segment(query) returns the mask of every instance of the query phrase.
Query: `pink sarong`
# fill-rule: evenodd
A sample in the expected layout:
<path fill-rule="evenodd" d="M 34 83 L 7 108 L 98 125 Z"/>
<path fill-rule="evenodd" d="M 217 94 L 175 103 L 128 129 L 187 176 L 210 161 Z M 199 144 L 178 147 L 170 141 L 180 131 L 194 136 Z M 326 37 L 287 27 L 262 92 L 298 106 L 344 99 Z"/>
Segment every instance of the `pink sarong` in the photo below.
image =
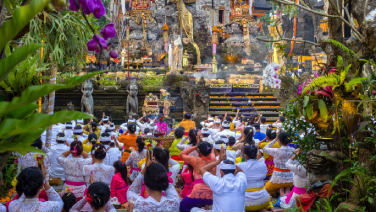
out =
<path fill-rule="evenodd" d="M 295 193 L 300 195 L 306 193 L 306 188 L 304 187 L 302 188 L 294 186 L 292 191 L 287 195 L 285 200 L 286 204 L 288 204 L 294 192 Z"/>

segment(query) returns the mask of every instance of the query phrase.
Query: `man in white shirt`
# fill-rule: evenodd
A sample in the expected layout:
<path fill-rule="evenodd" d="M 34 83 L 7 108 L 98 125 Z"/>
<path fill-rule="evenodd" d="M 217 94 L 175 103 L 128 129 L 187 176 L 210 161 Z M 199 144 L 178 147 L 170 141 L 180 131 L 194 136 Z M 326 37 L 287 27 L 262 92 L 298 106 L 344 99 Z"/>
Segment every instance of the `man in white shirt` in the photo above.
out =
<path fill-rule="evenodd" d="M 244 212 L 244 197 L 247 184 L 246 176 L 240 168 L 236 166 L 232 160 L 226 160 L 226 153 L 224 148 L 222 146 L 220 156 L 218 161 L 209 164 L 201 168 L 200 172 L 203 177 L 203 181 L 210 187 L 213 192 L 213 203 L 212 212 Z M 220 165 L 220 171 L 222 178 L 212 175 L 209 171 L 213 169 L 216 165 Z M 193 208 L 190 212 L 196 212 L 207 211 L 199 208 Z M 234 175 L 236 170 L 238 172 Z"/>
<path fill-rule="evenodd" d="M 222 123 L 222 127 L 225 129 L 222 131 L 217 133 L 213 138 L 215 140 L 216 140 L 222 135 L 226 136 L 227 137 L 231 136 L 235 137 L 236 141 L 241 135 L 241 134 L 234 132 L 230 130 L 230 123 L 229 121 L 225 121 Z"/>
<path fill-rule="evenodd" d="M 65 125 L 65 132 L 64 132 L 66 137 L 68 138 L 69 137 L 73 137 L 73 130 L 74 126 L 73 126 L 72 122 L 67 122 Z"/>
<path fill-rule="evenodd" d="M 136 120 L 133 118 L 129 118 L 128 121 L 127 126 L 131 124 L 132 123 L 136 123 Z M 140 133 L 141 128 L 137 126 L 137 123 L 136 125 L 136 129 L 135 134 L 139 135 Z"/>
<path fill-rule="evenodd" d="M 84 125 L 84 119 L 77 119 L 76 124 L 77 125 Z"/>
<path fill-rule="evenodd" d="M 57 144 L 51 146 L 50 152 L 48 153 L 50 160 L 51 165 L 50 172 L 50 177 L 61 178 L 62 181 L 66 180 L 65 179 L 65 174 L 64 169 L 57 161 L 57 157 L 59 156 L 70 149 L 68 142 L 67 144 L 67 139 L 64 133 L 61 132 L 60 134 L 59 132 L 56 138 L 56 142 Z"/>
<path fill-rule="evenodd" d="M 69 144 L 69 145 L 75 140 L 77 140 L 81 142 L 82 142 L 86 139 L 83 136 L 83 130 L 82 125 L 76 125 L 74 129 L 73 130 L 73 137 L 69 138 L 68 136 L 67 141 Z"/>
<path fill-rule="evenodd" d="M 260 132 L 266 135 L 266 133 L 268 129 L 268 125 L 266 123 L 266 118 L 261 116 L 263 115 L 261 113 L 260 117 L 261 115 L 260 120 Z"/>
<path fill-rule="evenodd" d="M 225 150 L 226 149 L 226 145 L 224 141 L 222 140 L 218 140 L 218 142 L 217 140 L 213 146 L 214 152 L 217 160 L 219 160 L 220 153 L 222 146 Z M 221 166 L 217 165 L 216 170 L 216 175 L 217 177 L 221 177 L 220 171 L 220 167 Z"/>
<path fill-rule="evenodd" d="M 211 133 L 209 129 L 207 128 L 203 128 L 201 131 L 201 132 L 203 136 L 202 140 L 207 142 L 211 144 L 213 144 L 214 141 L 211 137 Z"/>
<path fill-rule="evenodd" d="M 147 127 L 148 128 L 151 130 L 153 128 L 150 124 L 154 123 L 148 118 L 147 117 L 145 112 L 144 111 L 143 117 L 139 118 L 141 119 L 136 120 L 136 125 L 141 129 L 141 133 L 144 133 L 144 131 Z"/>
<path fill-rule="evenodd" d="M 103 116 L 101 121 L 99 123 L 99 127 L 101 131 L 101 133 L 104 133 L 107 128 L 108 130 L 108 128 L 111 123 L 109 120 L 109 117 L 104 115 L 103 113 L 104 116 Z"/>
<path fill-rule="evenodd" d="M 113 162 L 114 162 L 120 159 L 119 156 L 119 155 L 115 148 L 111 148 L 110 143 L 111 145 L 111 139 L 110 130 L 107 129 L 104 133 L 102 133 L 99 139 L 100 143 L 103 144 L 106 149 L 106 156 L 103 162 L 104 164 L 109 166 L 113 166 Z"/>
<path fill-rule="evenodd" d="M 203 127 L 207 127 L 212 125 L 214 120 L 214 118 L 212 117 L 208 117 L 208 120 L 201 122 L 200 123 L 201 126 Z"/>

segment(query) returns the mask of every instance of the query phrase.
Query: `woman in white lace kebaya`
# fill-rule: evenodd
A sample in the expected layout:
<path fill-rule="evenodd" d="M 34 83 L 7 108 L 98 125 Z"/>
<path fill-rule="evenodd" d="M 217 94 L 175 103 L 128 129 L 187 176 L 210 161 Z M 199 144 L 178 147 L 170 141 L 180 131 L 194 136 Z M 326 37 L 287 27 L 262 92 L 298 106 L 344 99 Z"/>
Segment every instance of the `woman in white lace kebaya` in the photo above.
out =
<path fill-rule="evenodd" d="M 281 194 L 286 194 L 290 192 L 290 189 L 293 185 L 293 178 L 294 174 L 286 167 L 286 163 L 294 154 L 295 149 L 288 146 L 290 140 L 286 132 L 280 132 L 277 139 L 273 140 L 271 143 L 267 144 L 264 148 L 264 152 L 274 157 L 274 165 L 275 165 L 273 174 L 270 180 L 266 183 L 265 188 L 269 194 L 274 195 L 276 190 L 279 189 Z M 272 148 L 272 147 L 278 140 L 281 149 Z"/>
<path fill-rule="evenodd" d="M 192 129 L 188 131 L 188 136 L 183 138 L 176 146 L 179 150 L 183 151 L 197 145 L 197 135 L 198 131 L 194 129 Z M 198 153 L 196 150 L 189 153 L 189 156 L 199 157 Z M 183 165 L 183 170 L 185 170 L 187 163 L 184 162 Z M 188 144 L 185 144 L 188 138 L 189 142 Z"/>
<path fill-rule="evenodd" d="M 91 176 L 85 178 L 86 182 L 88 186 L 94 182 L 103 182 L 107 184 L 110 188 L 112 178 L 114 174 L 115 170 L 113 166 L 108 166 L 103 163 L 104 158 L 105 160 L 106 154 L 106 149 L 104 145 L 100 143 L 98 143 L 93 145 L 91 152 L 91 156 L 93 161 L 93 165 L 86 165 L 83 167 L 84 173 L 84 175 L 89 176 Z"/>
<path fill-rule="evenodd" d="M 294 182 L 294 187 L 292 191 L 284 197 L 282 193 L 280 199 L 281 200 L 280 205 L 281 208 L 288 209 L 293 207 L 297 204 L 295 198 L 300 195 L 306 193 L 306 187 L 310 185 L 308 178 L 308 174 L 305 168 L 296 160 L 295 159 L 295 155 L 285 163 L 286 167 L 290 170 L 295 174 L 293 178 Z M 298 154 L 300 149 L 296 149 L 295 153 Z"/>
<path fill-rule="evenodd" d="M 136 142 L 138 149 L 138 151 L 131 147 L 131 153 L 129 157 L 126 162 L 126 166 L 130 166 L 130 180 L 134 181 L 138 175 L 141 171 L 141 169 L 138 164 L 139 162 L 145 158 L 146 158 L 147 153 L 147 149 L 144 149 L 145 145 L 145 144 L 140 136 L 138 138 L 137 136 Z"/>
<path fill-rule="evenodd" d="M 94 183 L 90 185 L 87 191 L 87 195 L 81 200 L 74 205 L 70 210 L 70 212 L 90 212 L 94 210 L 97 211 L 112 212 L 116 212 L 116 210 L 109 199 L 110 199 L 110 190 L 106 184 L 102 182 L 94 182 Z M 89 210 L 85 209 L 88 204 Z"/>
<path fill-rule="evenodd" d="M 9 212 L 23 212 L 27 211 L 50 212 L 60 212 L 63 208 L 63 202 L 60 197 L 58 193 L 48 184 L 48 180 L 44 185 L 44 179 L 46 172 L 43 163 L 42 168 L 43 173 L 36 167 L 30 167 L 23 170 L 17 178 L 17 184 L 16 189 L 18 194 L 21 195 L 19 199 L 12 201 L 9 205 Z M 49 200 L 44 202 L 39 201 L 38 197 L 40 192 L 43 188 L 45 189 Z"/>
<path fill-rule="evenodd" d="M 49 178 L 50 164 L 50 158 L 48 153 L 29 152 L 28 154 L 22 155 L 18 153 L 15 154 L 21 157 L 18 158 L 18 165 L 19 171 L 23 170 L 29 167 L 38 167 L 38 163 L 40 163 L 42 158 L 43 160 L 44 166 L 46 167 L 46 171 L 47 173 L 45 177 L 46 182 Z M 40 149 L 46 151 L 48 151 L 46 147 L 45 149 L 42 142 L 40 138 L 37 138 L 31 146 L 35 147 L 36 149 Z"/>
<path fill-rule="evenodd" d="M 246 161 L 240 163 L 236 165 L 242 169 L 247 179 L 247 184 L 245 196 L 245 211 L 258 211 L 264 209 L 273 209 L 273 205 L 271 202 L 271 197 L 269 193 L 264 189 L 264 182 L 263 180 L 266 176 L 267 172 L 267 168 L 266 164 L 262 161 L 263 162 L 256 161 L 257 153 L 258 153 L 258 149 L 255 145 L 251 144 L 252 145 L 246 144 L 244 148 L 244 157 Z"/>
<path fill-rule="evenodd" d="M 179 208 L 180 199 L 178 194 L 172 184 L 168 182 L 167 172 L 163 165 L 156 163 L 152 153 L 152 157 L 151 161 L 148 153 L 146 162 L 145 166 L 141 172 L 133 183 L 128 190 L 127 196 L 129 204 L 129 207 L 127 211 L 132 212 L 178 212 Z M 138 195 L 141 189 L 143 181 L 147 191 L 150 195 L 146 199 Z"/>
<path fill-rule="evenodd" d="M 64 188 L 68 186 L 72 188 L 75 195 L 78 201 L 83 197 L 86 189 L 86 184 L 84 179 L 85 175 L 83 172 L 83 167 L 86 165 L 92 164 L 92 160 L 87 153 L 83 152 L 83 144 L 79 141 L 75 141 L 71 143 L 69 151 L 65 152 L 56 158 L 58 162 L 63 168 L 65 173 L 65 179 Z M 63 189 L 62 196 L 67 192 Z M 72 157 L 67 158 L 71 153 Z"/>

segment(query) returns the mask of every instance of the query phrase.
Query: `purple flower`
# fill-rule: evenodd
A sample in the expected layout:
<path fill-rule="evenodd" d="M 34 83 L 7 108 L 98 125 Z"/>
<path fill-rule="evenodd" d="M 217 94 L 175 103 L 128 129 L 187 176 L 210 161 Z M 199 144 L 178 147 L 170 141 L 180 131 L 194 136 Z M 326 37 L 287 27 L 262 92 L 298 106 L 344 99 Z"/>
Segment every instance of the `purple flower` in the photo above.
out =
<path fill-rule="evenodd" d="M 94 35 L 92 40 L 90 40 L 87 44 L 88 50 L 91 51 L 96 51 L 96 53 L 99 53 L 100 51 L 100 47 L 96 40 L 98 39 L 98 40 L 101 45 L 103 49 L 107 49 L 107 44 L 106 40 L 105 40 L 98 35 Z"/>
<path fill-rule="evenodd" d="M 64 78 L 61 78 L 61 81 L 64 82 Z"/>
<path fill-rule="evenodd" d="M 105 15 L 105 9 L 101 1 L 102 0 L 87 0 L 87 3 L 89 11 L 93 14 L 95 18 L 100 19 L 101 17 L 101 16 Z"/>
<path fill-rule="evenodd" d="M 312 79 L 309 79 L 309 83 L 311 83 Z"/>
<path fill-rule="evenodd" d="M 278 70 L 278 66 L 275 66 L 274 69 L 276 72 Z"/>
<path fill-rule="evenodd" d="M 106 39 L 111 38 L 116 36 L 116 29 L 114 27 L 114 23 L 109 23 L 109 25 L 108 23 L 100 33 L 105 40 L 108 40 Z"/>
<path fill-rule="evenodd" d="M 83 10 L 84 12 L 86 8 L 87 11 L 87 0 L 77 0 L 77 1 L 79 5 L 76 4 L 75 0 L 69 0 L 70 5 L 69 8 L 72 11 L 78 11 L 80 8 L 80 6 Z M 87 14 L 86 12 L 85 14 Z"/>
<path fill-rule="evenodd" d="M 315 75 L 315 78 L 319 77 L 319 74 L 317 73 L 315 73 L 314 77 Z"/>
<path fill-rule="evenodd" d="M 117 58 L 118 55 L 117 55 L 116 51 L 112 50 L 112 52 L 111 50 L 109 54 L 111 58 Z"/>
<path fill-rule="evenodd" d="M 304 82 L 303 85 L 304 86 L 308 85 Z"/>
<path fill-rule="evenodd" d="M 376 92 L 374 89 L 372 92 L 372 94 L 375 94 Z"/>
<path fill-rule="evenodd" d="M 276 79 L 278 78 L 278 74 L 276 72 L 274 75 L 273 73 L 273 78 Z"/>
<path fill-rule="evenodd" d="M 298 90 L 297 94 L 300 95 L 302 94 L 302 91 L 300 90 Z"/>
<path fill-rule="evenodd" d="M 303 86 L 304 85 L 299 85 L 299 90 L 302 90 Z"/>

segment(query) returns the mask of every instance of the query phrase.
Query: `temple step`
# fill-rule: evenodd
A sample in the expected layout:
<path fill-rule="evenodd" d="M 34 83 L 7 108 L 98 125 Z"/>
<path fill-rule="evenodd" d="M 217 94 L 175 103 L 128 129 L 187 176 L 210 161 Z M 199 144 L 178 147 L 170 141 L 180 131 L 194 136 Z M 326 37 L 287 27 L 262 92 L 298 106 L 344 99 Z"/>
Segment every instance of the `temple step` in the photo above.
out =
<path fill-rule="evenodd" d="M 210 96 L 217 96 L 222 97 L 227 96 L 225 97 L 238 96 L 255 97 L 274 97 L 273 93 L 254 93 L 238 92 L 232 92 L 228 93 L 222 92 L 212 92 L 211 91 Z"/>
<path fill-rule="evenodd" d="M 247 101 L 256 102 L 276 102 L 277 100 L 277 98 L 273 97 L 210 97 L 210 101 L 213 102 L 236 102 L 249 102 Z"/>
<path fill-rule="evenodd" d="M 266 111 L 275 112 L 279 111 L 280 107 L 242 107 L 244 108 L 238 107 L 209 107 L 209 112 L 211 111 L 215 111 L 222 112 L 222 111 L 226 112 L 230 111 L 235 112 L 237 112 L 237 108 L 238 110 L 239 108 L 241 113 L 252 112 L 257 112 Z"/>
<path fill-rule="evenodd" d="M 280 105 L 280 103 L 278 102 L 250 102 L 248 105 L 247 102 L 216 102 L 211 101 L 210 103 L 210 107 L 242 107 L 243 104 L 246 104 L 245 106 L 262 107 L 279 107 Z M 243 103 L 241 104 L 239 103 Z"/>

